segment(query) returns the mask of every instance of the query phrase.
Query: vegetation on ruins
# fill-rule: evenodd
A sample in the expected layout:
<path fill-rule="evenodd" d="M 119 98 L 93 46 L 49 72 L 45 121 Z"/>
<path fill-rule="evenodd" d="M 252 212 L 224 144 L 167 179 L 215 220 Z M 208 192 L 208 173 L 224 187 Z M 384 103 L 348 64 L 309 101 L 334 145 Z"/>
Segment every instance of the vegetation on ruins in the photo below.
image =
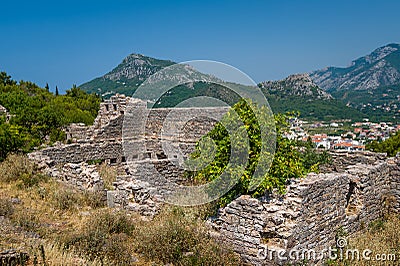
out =
<path fill-rule="evenodd" d="M 4 106 L 8 111 L 10 115 L 8 122 L 5 116 L 0 116 L 0 161 L 4 160 L 9 152 L 26 152 L 32 150 L 32 148 L 45 143 L 50 143 L 61 140 L 65 138 L 62 127 L 72 123 L 84 123 L 87 125 L 92 124 L 97 114 L 100 102 L 100 98 L 94 94 L 88 94 L 74 86 L 63 95 L 55 95 L 44 88 L 40 88 L 34 83 L 22 81 L 17 82 L 4 72 L 0 72 L 0 105 Z"/>
<path fill-rule="evenodd" d="M 256 196 L 262 195 L 267 191 L 271 191 L 275 188 L 279 193 L 284 193 L 288 180 L 294 178 L 300 178 L 313 171 L 318 171 L 318 165 L 329 162 L 330 158 L 326 152 L 318 153 L 310 142 L 300 144 L 305 147 L 300 147 L 298 142 L 284 138 L 281 134 L 288 129 L 288 118 L 295 114 L 274 114 L 276 130 L 276 149 L 272 163 L 268 173 L 264 176 L 262 181 L 255 191 L 250 191 L 251 179 L 259 161 L 264 162 L 265 158 L 272 155 L 267 153 L 261 154 L 261 133 L 260 128 L 271 129 L 271 122 L 268 115 L 264 115 L 268 112 L 264 107 L 259 108 L 252 103 L 252 109 L 244 99 L 233 106 L 234 111 L 237 113 L 243 123 L 242 128 L 247 131 L 250 148 L 247 165 L 243 175 L 239 179 L 236 185 L 226 194 L 220 200 L 219 205 L 225 205 L 240 195 L 249 194 Z M 211 138 L 216 144 L 215 158 L 209 165 L 198 171 L 186 172 L 186 176 L 195 183 L 202 183 L 209 182 L 219 177 L 226 168 L 230 160 L 231 142 L 229 134 L 220 121 L 205 137 Z M 191 155 L 194 159 L 199 157 L 202 151 L 208 148 L 197 144 L 196 151 Z M 222 119 L 227 119 L 226 123 L 237 123 L 235 117 L 229 115 Z M 264 114 L 257 117 L 265 119 L 257 119 L 253 110 L 259 114 Z"/>

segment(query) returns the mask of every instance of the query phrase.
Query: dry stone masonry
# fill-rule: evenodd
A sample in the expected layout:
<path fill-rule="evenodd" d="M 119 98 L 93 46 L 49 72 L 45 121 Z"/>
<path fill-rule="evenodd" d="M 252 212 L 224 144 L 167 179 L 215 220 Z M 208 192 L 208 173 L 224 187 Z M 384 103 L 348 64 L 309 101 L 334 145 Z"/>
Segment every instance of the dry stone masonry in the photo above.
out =
<path fill-rule="evenodd" d="M 400 211 L 400 162 L 399 158 L 389 158 L 383 159 L 381 155 L 375 156 L 371 153 L 355 154 L 350 155 L 369 164 L 355 162 L 350 165 L 348 160 L 349 154 L 334 154 L 335 160 L 343 168 L 338 172 L 315 174 L 309 174 L 306 178 L 299 180 L 292 180 L 288 186 L 286 195 L 270 195 L 257 199 L 246 196 L 242 196 L 230 203 L 227 207 L 222 209 L 218 217 L 212 224 L 221 238 L 232 244 L 235 250 L 248 262 L 254 265 L 284 265 L 293 261 L 278 258 L 277 252 L 281 252 L 282 256 L 289 258 L 289 254 L 300 254 L 305 251 L 314 251 L 318 254 L 322 254 L 323 250 L 335 245 L 336 236 L 340 230 L 351 234 L 366 228 L 369 223 L 380 217 L 387 211 Z M 324 262 L 320 260 L 312 263 L 316 264 Z"/>
<path fill-rule="evenodd" d="M 238 198 L 220 210 L 217 216 L 209 220 L 210 229 L 216 237 L 221 238 L 238 252 L 247 263 L 254 265 L 283 265 L 296 260 L 288 260 L 277 258 L 276 251 L 286 255 L 293 251 L 311 250 L 321 252 L 334 244 L 339 230 L 351 234 L 366 228 L 370 222 L 380 217 L 386 212 L 400 210 L 400 158 L 388 158 L 383 154 L 363 153 L 333 153 L 333 163 L 325 167 L 320 174 L 309 174 L 305 179 L 291 180 L 284 195 L 269 194 L 257 199 L 244 195 Z M 152 176 L 154 169 L 168 180 L 179 184 L 182 180 L 182 170 L 177 166 L 192 150 L 197 140 L 214 126 L 216 120 L 226 112 L 227 108 L 185 109 L 148 109 L 144 101 L 118 95 L 102 103 L 98 116 L 93 126 L 73 125 L 66 129 L 69 144 L 50 147 L 31 153 L 30 157 L 38 162 L 50 175 L 83 189 L 106 192 L 108 207 L 118 207 L 138 212 L 145 216 L 153 216 L 160 210 L 162 203 L 160 195 L 160 181 Z M 106 191 L 95 166 L 86 163 L 91 160 L 97 160 L 121 166 L 126 174 L 118 177 L 113 184 L 115 189 Z M 324 259 L 319 259 L 312 264 L 321 264 Z M 167 147 L 163 140 L 169 141 Z"/>
<path fill-rule="evenodd" d="M 91 174 L 83 174 L 92 167 L 86 162 L 103 162 L 119 165 L 125 169 L 126 175 L 118 177 L 114 184 L 115 190 L 107 192 L 107 202 L 109 206 L 125 208 L 139 212 L 144 215 L 154 215 L 159 209 L 161 194 L 170 189 L 168 185 L 162 191 L 154 188 L 163 186 L 166 180 L 172 183 L 179 183 L 183 181 L 182 177 L 183 171 L 180 165 L 193 150 L 198 140 L 209 131 L 222 116 L 229 110 L 225 107 L 195 108 L 163 108 L 149 109 L 145 101 L 131 98 L 119 94 L 101 103 L 99 113 L 92 126 L 88 127 L 81 124 L 73 124 L 65 129 L 68 144 L 59 144 L 31 153 L 29 157 L 41 164 L 43 169 L 52 176 L 85 189 L 93 187 L 100 189 L 102 184 L 97 172 L 89 171 Z M 153 176 L 155 172 L 162 176 L 164 180 L 156 180 Z"/>

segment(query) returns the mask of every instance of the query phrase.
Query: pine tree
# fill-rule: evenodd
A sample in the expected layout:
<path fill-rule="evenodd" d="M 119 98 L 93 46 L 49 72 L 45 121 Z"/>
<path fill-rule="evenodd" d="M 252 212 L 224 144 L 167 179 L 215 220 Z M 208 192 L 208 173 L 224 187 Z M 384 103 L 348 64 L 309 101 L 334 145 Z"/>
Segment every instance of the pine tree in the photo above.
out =
<path fill-rule="evenodd" d="M 55 94 L 57 97 L 59 94 L 58 87 L 56 85 L 56 89 Z"/>
<path fill-rule="evenodd" d="M 49 86 L 47 82 L 45 88 L 48 92 L 49 90 Z"/>

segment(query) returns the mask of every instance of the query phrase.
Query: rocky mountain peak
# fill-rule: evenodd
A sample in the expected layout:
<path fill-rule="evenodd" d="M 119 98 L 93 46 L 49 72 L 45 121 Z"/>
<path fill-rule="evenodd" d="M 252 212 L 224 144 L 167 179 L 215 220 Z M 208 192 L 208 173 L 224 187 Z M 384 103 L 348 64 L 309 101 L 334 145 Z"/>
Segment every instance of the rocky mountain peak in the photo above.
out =
<path fill-rule="evenodd" d="M 384 86 L 400 84 L 400 45 L 392 43 L 378 48 L 368 55 L 359 58 L 353 61 L 352 62 L 349 67 L 342 68 L 340 67 L 330 67 L 315 71 L 310 74 L 311 78 L 323 89 L 327 91 L 332 92 L 351 89 L 356 90 L 374 90 L 379 87 Z"/>
<path fill-rule="evenodd" d="M 351 66 L 353 66 L 359 64 L 372 64 L 380 60 L 385 58 L 387 56 L 400 49 L 400 45 L 398 44 L 391 44 L 378 48 L 375 50 L 370 54 L 364 57 L 362 57 L 356 60 L 352 61 Z"/>
<path fill-rule="evenodd" d="M 309 98 L 316 99 L 332 99 L 332 96 L 328 93 L 320 89 L 317 84 L 314 83 L 309 74 L 305 73 L 303 74 L 297 74 L 291 75 L 286 78 L 282 80 L 276 81 L 267 81 L 260 83 L 260 87 L 268 93 L 278 93 L 282 94 L 286 96 L 300 96 L 304 97 L 305 96 Z"/>
<path fill-rule="evenodd" d="M 167 60 L 160 60 L 144 56 L 140 54 L 131 54 L 124 59 L 117 67 L 110 72 L 105 75 L 104 78 L 109 80 L 116 81 L 120 81 L 132 79 L 137 79 L 139 82 L 144 80 L 161 69 L 167 66 L 174 64 L 174 62 Z"/>

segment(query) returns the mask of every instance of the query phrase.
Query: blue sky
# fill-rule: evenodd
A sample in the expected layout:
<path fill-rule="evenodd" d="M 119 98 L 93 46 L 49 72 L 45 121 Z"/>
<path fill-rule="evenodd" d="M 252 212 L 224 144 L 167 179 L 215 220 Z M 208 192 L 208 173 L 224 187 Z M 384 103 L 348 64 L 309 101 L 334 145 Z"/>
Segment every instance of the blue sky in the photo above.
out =
<path fill-rule="evenodd" d="M 0 31 L 2 35 L 0 43 L 0 70 L 8 72 L 16 80 L 30 80 L 44 87 L 47 81 L 53 90 L 56 85 L 63 91 L 74 84 L 78 85 L 104 74 L 121 62 L 124 57 L 131 53 L 138 53 L 162 59 L 169 59 L 177 62 L 201 59 L 215 60 L 229 64 L 243 71 L 256 81 L 280 79 L 292 73 L 307 72 L 330 65 L 345 66 L 352 60 L 369 53 L 376 48 L 389 43 L 400 43 L 399 18 L 400 1 L 233 1 L 117 1 L 86 0 L 46 1 L 1 1 Z"/>

